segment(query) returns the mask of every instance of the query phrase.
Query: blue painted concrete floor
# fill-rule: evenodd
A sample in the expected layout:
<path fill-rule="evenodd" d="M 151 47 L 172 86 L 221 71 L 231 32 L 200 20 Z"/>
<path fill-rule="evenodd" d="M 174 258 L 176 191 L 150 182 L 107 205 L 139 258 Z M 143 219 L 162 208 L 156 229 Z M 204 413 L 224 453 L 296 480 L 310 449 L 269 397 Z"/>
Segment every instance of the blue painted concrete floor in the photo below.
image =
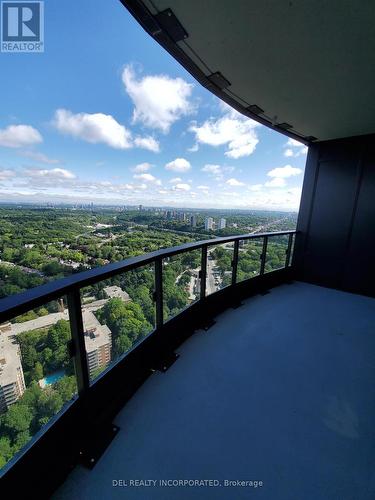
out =
<path fill-rule="evenodd" d="M 241 308 L 226 310 L 208 332 L 198 332 L 179 348 L 180 357 L 166 373 L 155 373 L 140 389 L 118 415 L 115 422 L 122 429 L 92 471 L 77 467 L 54 496 L 58 499 L 105 499 L 120 498 L 156 500 L 194 499 L 343 500 L 374 500 L 375 493 L 375 300 L 303 283 L 295 283 L 274 288 L 269 294 L 248 299 Z M 188 482 L 176 486 L 172 481 L 201 481 L 198 486 Z M 232 480 L 250 481 L 242 484 L 224 483 Z M 150 481 L 136 484 L 135 480 Z"/>

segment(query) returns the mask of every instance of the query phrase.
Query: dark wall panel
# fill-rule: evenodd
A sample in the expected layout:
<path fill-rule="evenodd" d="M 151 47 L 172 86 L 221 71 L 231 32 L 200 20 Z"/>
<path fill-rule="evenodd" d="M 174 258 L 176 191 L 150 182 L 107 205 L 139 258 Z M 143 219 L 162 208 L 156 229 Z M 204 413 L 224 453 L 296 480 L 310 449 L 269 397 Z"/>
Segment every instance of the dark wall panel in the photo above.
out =
<path fill-rule="evenodd" d="M 361 173 L 361 180 L 358 193 L 358 198 L 353 219 L 352 231 L 350 237 L 343 275 L 343 282 L 345 287 L 352 290 L 358 290 L 367 295 L 375 295 L 375 145 L 369 145 L 364 155 Z"/>
<path fill-rule="evenodd" d="M 299 233 L 297 237 L 294 262 L 298 279 L 322 285 L 375 296 L 374 278 L 375 218 L 375 145 L 375 136 L 366 136 L 343 140 L 323 142 L 311 146 L 307 162 L 298 226 Z"/>

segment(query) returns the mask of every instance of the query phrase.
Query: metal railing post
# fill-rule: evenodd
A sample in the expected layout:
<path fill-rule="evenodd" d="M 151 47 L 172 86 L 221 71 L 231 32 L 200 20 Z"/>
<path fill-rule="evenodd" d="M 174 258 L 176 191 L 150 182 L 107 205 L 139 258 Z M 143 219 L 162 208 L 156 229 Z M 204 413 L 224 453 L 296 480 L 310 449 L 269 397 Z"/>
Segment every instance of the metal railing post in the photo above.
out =
<path fill-rule="evenodd" d="M 71 334 L 73 345 L 75 370 L 77 381 L 77 385 L 78 393 L 80 396 L 88 390 L 90 384 L 87 360 L 84 336 L 83 322 L 80 296 L 79 289 L 74 289 L 73 291 L 67 294 L 67 296 Z"/>
<path fill-rule="evenodd" d="M 200 288 L 200 298 L 201 300 L 205 298 L 206 294 L 206 285 L 207 265 L 207 245 L 202 246 L 201 263 L 201 271 L 200 275 L 201 279 Z"/>
<path fill-rule="evenodd" d="M 263 239 L 263 245 L 261 257 L 260 275 L 264 274 L 266 258 L 268 241 L 268 236 L 264 236 Z"/>
<path fill-rule="evenodd" d="M 163 315 L 163 278 L 162 263 L 162 259 L 160 258 L 155 260 L 155 293 L 154 298 L 155 296 L 156 314 L 156 328 L 158 329 L 162 327 L 164 322 Z"/>
<path fill-rule="evenodd" d="M 293 241 L 293 234 L 294 233 L 290 234 L 289 233 L 288 244 L 286 252 L 285 268 L 289 267 L 290 263 L 291 252 Z"/>
<path fill-rule="evenodd" d="M 232 266 L 232 285 L 235 285 L 237 280 L 238 257 L 239 255 L 239 240 L 235 240 L 234 243 L 233 257 Z"/>

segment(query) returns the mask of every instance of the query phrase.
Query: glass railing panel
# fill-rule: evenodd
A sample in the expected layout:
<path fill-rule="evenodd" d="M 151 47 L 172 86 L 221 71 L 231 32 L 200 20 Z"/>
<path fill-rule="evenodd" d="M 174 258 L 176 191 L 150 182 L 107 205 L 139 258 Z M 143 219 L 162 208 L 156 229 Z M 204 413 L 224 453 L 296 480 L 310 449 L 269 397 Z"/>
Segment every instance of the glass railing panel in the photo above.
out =
<path fill-rule="evenodd" d="M 49 302 L 43 305 L 0 325 L 0 468 L 4 466 L 10 459 L 30 441 L 32 437 L 48 423 L 52 417 L 67 405 L 77 392 L 77 386 L 73 360 L 70 355 L 69 345 L 71 334 L 66 298 L 62 297 L 58 300 Z"/>
<path fill-rule="evenodd" d="M 285 267 L 287 252 L 289 237 L 289 235 L 282 235 L 280 236 L 269 236 L 268 240 L 266 256 L 265 265 L 265 273 L 281 269 Z"/>
<path fill-rule="evenodd" d="M 224 244 L 209 246 L 207 252 L 207 266 L 206 289 L 206 294 L 207 296 L 231 284 L 232 280 L 232 265 L 234 250 L 234 242 L 229 242 Z"/>
<path fill-rule="evenodd" d="M 163 310 L 164 322 L 178 314 L 200 298 L 200 281 L 201 259 L 201 249 L 182 253 L 165 259 L 163 259 Z"/>
<path fill-rule="evenodd" d="M 100 281 L 90 286 L 81 289 L 82 314 L 86 352 L 90 381 L 92 382 L 108 367 L 141 341 L 155 329 L 155 304 L 153 298 L 155 273 L 153 264 L 119 274 L 112 278 Z"/>
<path fill-rule="evenodd" d="M 261 260 L 261 256 L 263 248 L 263 238 L 253 238 L 255 239 L 241 240 L 239 242 L 238 256 L 237 273 L 237 283 L 254 277 L 260 275 Z"/>

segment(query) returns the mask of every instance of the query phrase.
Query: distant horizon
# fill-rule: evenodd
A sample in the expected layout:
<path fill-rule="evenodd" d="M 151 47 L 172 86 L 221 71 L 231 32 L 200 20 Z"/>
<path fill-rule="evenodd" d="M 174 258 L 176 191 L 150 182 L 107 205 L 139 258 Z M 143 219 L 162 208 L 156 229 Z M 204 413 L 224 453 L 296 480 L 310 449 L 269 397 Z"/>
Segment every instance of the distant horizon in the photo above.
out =
<path fill-rule="evenodd" d="M 187 211 L 203 211 L 246 212 L 281 212 L 294 214 L 298 214 L 298 210 L 277 209 L 261 208 L 241 208 L 219 207 L 207 207 L 199 206 L 195 207 L 189 206 L 153 205 L 149 205 L 145 203 L 135 204 L 126 204 L 122 203 L 116 204 L 112 203 L 96 203 L 92 201 L 88 202 L 79 201 L 75 202 L 71 202 L 33 201 L 25 202 L 13 201 L 4 201 L 0 200 L 0 207 L 9 206 L 17 206 L 19 207 L 30 206 L 46 208 L 77 208 L 78 204 L 80 209 L 89 210 L 91 203 L 93 208 L 106 208 L 106 209 L 122 207 L 126 209 L 133 209 L 138 210 L 140 205 L 146 209 L 176 210 Z"/>

